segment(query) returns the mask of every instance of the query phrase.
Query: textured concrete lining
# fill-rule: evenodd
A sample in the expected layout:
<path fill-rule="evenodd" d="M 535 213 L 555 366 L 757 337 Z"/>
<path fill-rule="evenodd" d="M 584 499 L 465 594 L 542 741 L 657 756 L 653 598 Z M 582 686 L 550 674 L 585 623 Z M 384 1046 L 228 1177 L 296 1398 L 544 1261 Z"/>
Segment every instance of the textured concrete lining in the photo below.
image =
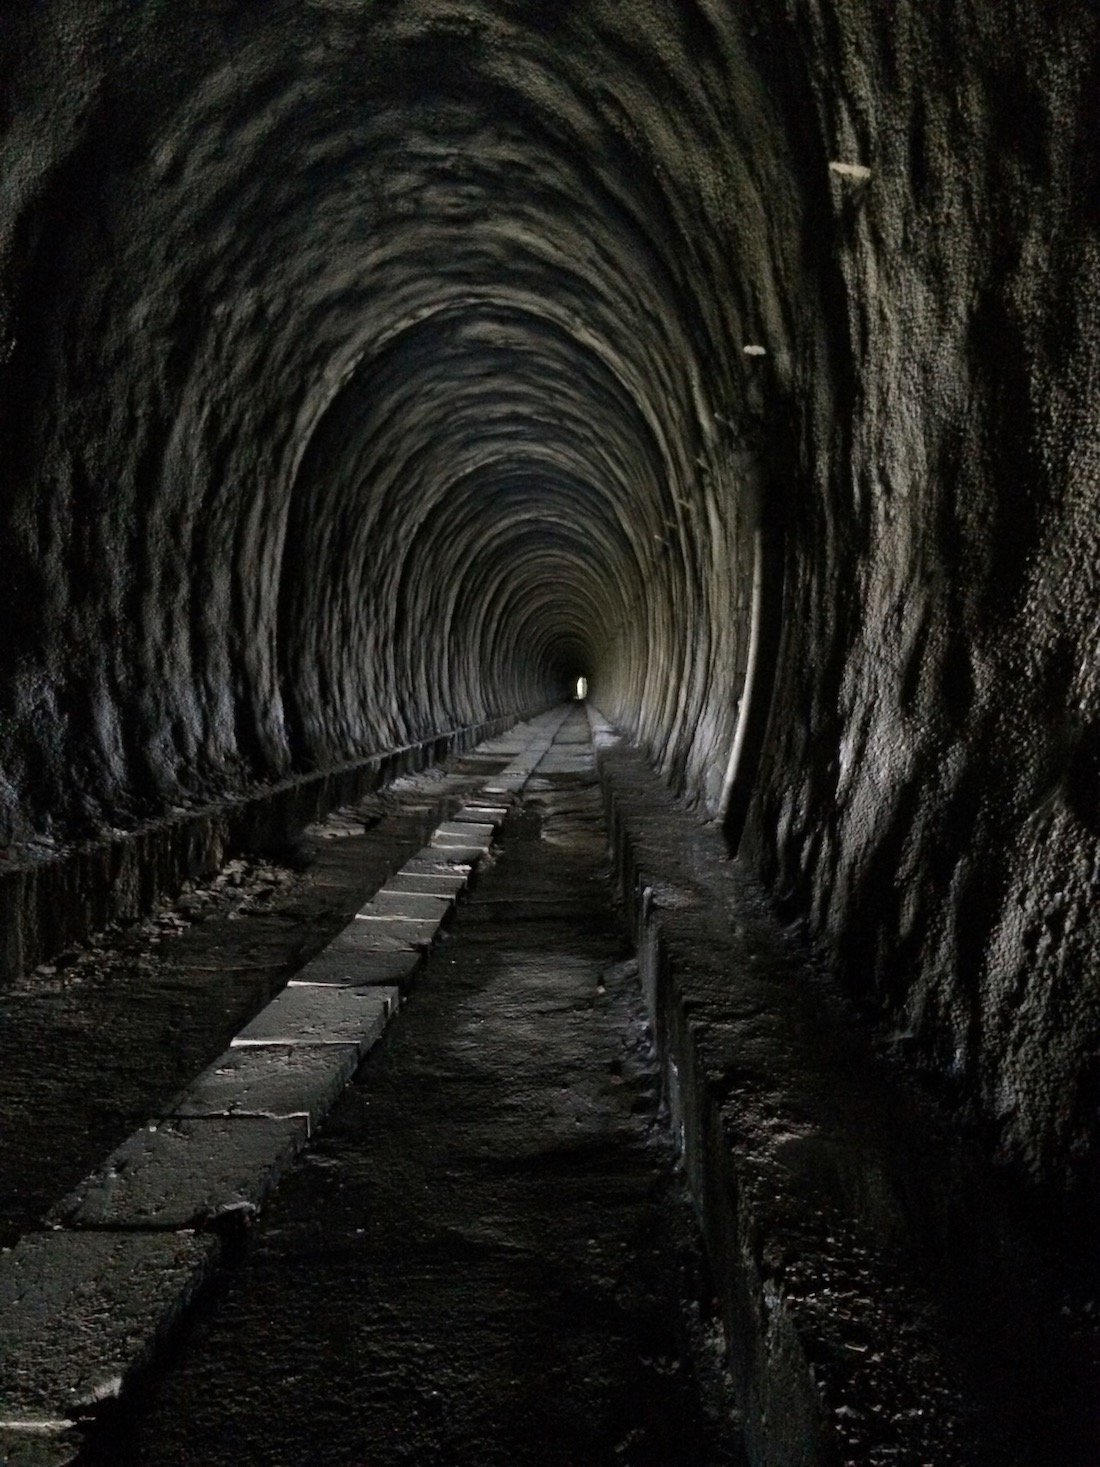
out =
<path fill-rule="evenodd" d="M 0 867 L 0 985 L 115 920 L 129 920 L 145 914 L 189 879 L 211 874 L 234 852 L 278 850 L 309 824 L 336 807 L 351 802 L 401 774 L 420 769 L 452 753 L 465 751 L 516 721 L 513 715 L 457 729 L 335 769 L 286 781 L 249 795 L 175 816 L 39 861 L 6 860 Z"/>

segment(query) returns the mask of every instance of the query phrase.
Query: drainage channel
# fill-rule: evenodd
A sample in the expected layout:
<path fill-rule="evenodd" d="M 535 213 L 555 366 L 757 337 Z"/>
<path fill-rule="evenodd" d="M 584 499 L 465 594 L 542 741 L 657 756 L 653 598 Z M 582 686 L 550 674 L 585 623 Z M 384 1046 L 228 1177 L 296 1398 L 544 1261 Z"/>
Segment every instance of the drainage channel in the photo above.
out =
<path fill-rule="evenodd" d="M 505 817 L 570 713 L 559 709 L 530 722 L 520 751 L 372 896 L 345 931 L 302 968 L 183 1093 L 129 1138 L 46 1215 L 46 1230 L 27 1234 L 0 1257 L 0 1461 L 7 1467 L 37 1467 L 74 1461 L 81 1445 L 77 1426 L 122 1392 L 129 1378 L 146 1366 L 219 1260 L 235 1226 L 254 1217 L 291 1161 L 301 1151 L 398 1010 L 418 968 L 477 867 L 484 862 Z"/>

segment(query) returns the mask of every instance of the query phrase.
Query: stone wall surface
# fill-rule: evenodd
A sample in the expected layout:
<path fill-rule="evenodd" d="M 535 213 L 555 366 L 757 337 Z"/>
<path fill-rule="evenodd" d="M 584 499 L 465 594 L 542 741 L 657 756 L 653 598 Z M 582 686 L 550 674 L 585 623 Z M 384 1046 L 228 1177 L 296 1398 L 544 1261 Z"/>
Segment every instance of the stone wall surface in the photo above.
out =
<path fill-rule="evenodd" d="M 904 6 L 799 5 L 799 58 L 788 47 L 775 74 L 800 79 L 802 127 L 837 159 L 870 168 L 866 182 L 828 178 L 828 332 L 802 364 L 796 474 L 788 511 L 784 640 L 764 780 L 749 841 L 754 861 L 790 911 L 802 913 L 870 1011 L 890 1015 L 895 1045 L 937 1074 L 948 1096 L 980 1117 L 995 1157 L 1097 1201 L 1095 1134 L 1100 1105 L 1097 881 L 1100 871 L 1100 463 L 1097 198 L 1099 19 L 1095 6 Z"/>
<path fill-rule="evenodd" d="M 754 717 L 771 719 L 738 779 L 757 773 L 741 853 L 894 1037 L 984 1129 L 993 1155 L 1080 1199 L 1096 1182 L 1100 1023 L 1094 895 L 1100 870 L 1098 139 L 1100 15 L 1092 1 L 632 0 L 176 0 L 6 0 L 0 28 L 0 597 L 0 847 L 11 861 L 549 702 L 585 673 L 595 700 L 704 817 L 720 814 L 751 649 L 754 558 L 762 578 Z"/>

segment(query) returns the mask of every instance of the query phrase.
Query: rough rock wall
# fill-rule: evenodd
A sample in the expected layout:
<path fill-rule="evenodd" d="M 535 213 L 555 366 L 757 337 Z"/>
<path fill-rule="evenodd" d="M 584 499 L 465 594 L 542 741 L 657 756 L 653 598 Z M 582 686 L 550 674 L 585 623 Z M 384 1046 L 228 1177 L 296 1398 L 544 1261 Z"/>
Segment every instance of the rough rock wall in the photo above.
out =
<path fill-rule="evenodd" d="M 1090 5 L 798 3 L 759 7 L 762 50 L 813 168 L 819 248 L 831 258 L 820 348 L 800 365 L 797 489 L 788 517 L 784 644 L 765 777 L 747 848 L 791 912 L 807 913 L 809 930 L 842 965 L 854 993 L 892 1021 L 894 1043 L 942 1078 L 947 1093 L 983 1122 L 993 1154 L 1098 1206 L 1097 1125 L 1100 1115 L 1100 943 L 1096 908 L 1100 849 L 1100 11 Z M 819 149 L 872 170 L 869 180 L 824 173 Z"/>
<path fill-rule="evenodd" d="M 1089 908 L 1098 877 L 1097 484 L 1097 10 L 1088 0 L 931 3 L 915 0 L 577 0 L 537 6 L 498 0 L 6 0 L 0 38 L 0 534 L 5 564 L 0 660 L 0 839 L 65 838 L 556 696 L 581 672 L 604 713 L 633 730 L 675 786 L 710 814 L 718 808 L 746 661 L 754 527 L 767 522 L 782 562 L 783 617 L 771 730 L 744 852 L 844 968 L 853 987 L 992 1129 L 991 1144 L 1039 1175 L 1084 1186 L 1098 1098 L 1097 930 Z"/>

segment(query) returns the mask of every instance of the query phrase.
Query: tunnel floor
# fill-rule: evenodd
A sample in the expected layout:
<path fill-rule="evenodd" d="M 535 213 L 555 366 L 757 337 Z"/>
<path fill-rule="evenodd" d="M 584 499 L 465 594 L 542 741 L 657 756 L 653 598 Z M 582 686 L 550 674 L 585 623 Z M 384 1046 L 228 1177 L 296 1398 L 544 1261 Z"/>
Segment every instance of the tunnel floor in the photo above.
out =
<path fill-rule="evenodd" d="M 606 840 L 587 721 L 581 709 L 571 714 L 502 830 L 499 851 L 424 968 L 402 1011 L 274 1196 L 230 1267 L 222 1269 L 160 1362 L 92 1431 L 80 1460 L 86 1467 L 245 1464 L 521 1464 L 734 1465 L 743 1463 L 700 1246 L 667 1130 L 633 954 L 612 904 Z M 333 840 L 321 854 L 330 886 L 351 879 L 344 842 Z M 493 765 L 477 758 L 455 766 L 441 788 L 452 791 Z M 230 968 L 229 931 L 249 940 L 248 922 L 222 923 L 219 962 Z M 414 820 L 407 809 L 371 833 L 379 851 L 387 827 Z M 308 900 L 297 891 L 299 918 L 309 922 Z"/>

